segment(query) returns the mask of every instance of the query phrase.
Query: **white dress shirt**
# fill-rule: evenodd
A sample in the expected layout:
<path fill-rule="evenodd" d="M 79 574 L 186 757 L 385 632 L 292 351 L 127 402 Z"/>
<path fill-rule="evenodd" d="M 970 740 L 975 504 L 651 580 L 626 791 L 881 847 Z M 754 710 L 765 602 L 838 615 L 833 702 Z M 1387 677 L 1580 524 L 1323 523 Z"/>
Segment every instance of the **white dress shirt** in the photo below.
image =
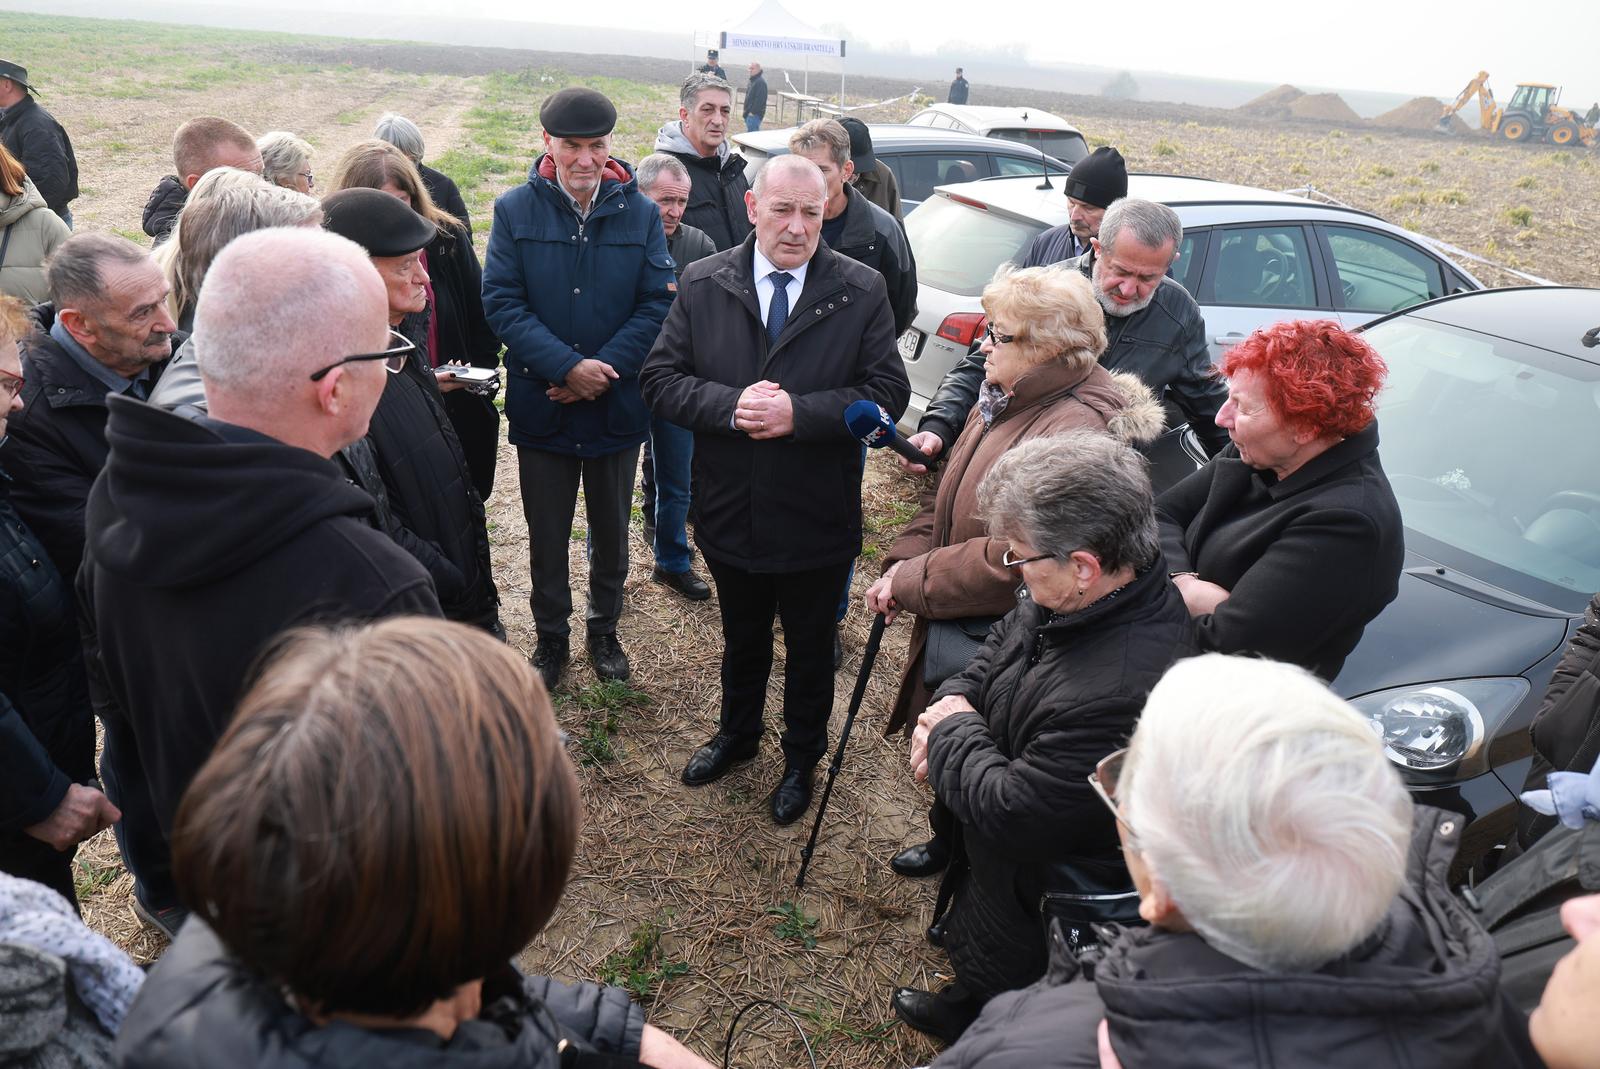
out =
<path fill-rule="evenodd" d="M 809 264 L 804 264 L 792 269 L 781 269 L 772 264 L 756 244 L 753 254 L 753 270 L 761 320 L 763 324 L 767 322 L 775 285 L 768 276 L 774 271 L 787 270 L 792 277 L 786 285 L 789 312 L 792 316 L 796 310 L 803 287 Z"/>

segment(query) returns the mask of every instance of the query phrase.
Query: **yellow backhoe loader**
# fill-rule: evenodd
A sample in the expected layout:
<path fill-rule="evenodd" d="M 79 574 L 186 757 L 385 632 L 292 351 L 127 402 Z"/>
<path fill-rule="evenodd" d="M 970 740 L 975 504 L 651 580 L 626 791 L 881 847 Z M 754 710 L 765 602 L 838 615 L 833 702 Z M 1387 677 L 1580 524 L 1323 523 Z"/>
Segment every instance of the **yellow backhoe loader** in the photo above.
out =
<path fill-rule="evenodd" d="M 1481 131 L 1491 136 L 1500 136 L 1513 141 L 1541 139 L 1557 145 L 1581 144 L 1593 148 L 1600 136 L 1595 126 L 1585 122 L 1583 117 L 1558 104 L 1561 88 L 1541 83 L 1520 83 L 1504 109 L 1498 105 L 1488 84 L 1489 73 L 1481 70 L 1464 88 L 1453 103 L 1446 106 L 1438 121 L 1440 128 L 1448 129 L 1450 120 L 1474 95 L 1478 98 Z"/>

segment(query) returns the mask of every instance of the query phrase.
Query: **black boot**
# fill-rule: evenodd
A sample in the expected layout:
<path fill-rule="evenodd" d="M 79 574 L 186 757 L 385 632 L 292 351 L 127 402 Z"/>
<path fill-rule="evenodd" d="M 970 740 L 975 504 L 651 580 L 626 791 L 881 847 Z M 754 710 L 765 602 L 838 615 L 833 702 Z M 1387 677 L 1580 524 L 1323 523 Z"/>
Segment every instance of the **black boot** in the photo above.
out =
<path fill-rule="evenodd" d="M 539 674 L 547 691 L 553 692 L 559 683 L 565 666 L 570 658 L 570 641 L 567 635 L 542 635 L 538 636 L 536 648 L 530 660 L 531 664 Z"/>
<path fill-rule="evenodd" d="M 900 875 L 910 877 L 924 877 L 943 871 L 949 863 L 949 850 L 947 840 L 936 834 L 928 842 L 906 848 L 895 855 L 890 862 L 892 870 Z"/>

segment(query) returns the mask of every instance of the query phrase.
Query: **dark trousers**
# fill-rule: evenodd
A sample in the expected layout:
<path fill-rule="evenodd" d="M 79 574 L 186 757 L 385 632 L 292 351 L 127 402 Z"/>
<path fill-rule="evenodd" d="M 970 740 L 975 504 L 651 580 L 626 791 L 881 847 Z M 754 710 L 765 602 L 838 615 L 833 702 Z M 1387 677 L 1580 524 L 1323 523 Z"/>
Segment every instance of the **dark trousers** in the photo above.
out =
<path fill-rule="evenodd" d="M 117 717 L 103 717 L 104 745 L 100 763 L 100 774 L 107 796 L 122 812 L 124 818 L 112 827 L 124 863 L 135 879 L 135 894 L 150 910 L 162 910 L 180 905 L 171 870 L 170 849 L 155 812 L 155 807 L 131 728 Z"/>
<path fill-rule="evenodd" d="M 58 851 L 46 843 L 18 831 L 0 833 L 0 871 L 9 875 L 38 882 L 60 893 L 77 909 L 72 863 L 76 850 Z"/>
<path fill-rule="evenodd" d="M 816 766 L 826 752 L 828 722 L 832 709 L 834 685 L 832 642 L 838 593 L 852 562 L 845 561 L 815 569 L 783 573 L 752 573 L 710 558 L 706 561 L 716 587 L 725 645 L 721 673 L 722 690 L 721 731 L 742 739 L 758 739 L 763 732 L 763 717 L 767 686 L 773 662 L 773 619 L 782 620 L 786 653 L 782 747 L 787 763 L 808 768 Z"/>
<path fill-rule="evenodd" d="M 587 628 L 590 634 L 614 634 L 623 604 L 623 588 L 628 569 L 627 532 L 639 447 L 633 446 L 614 454 L 595 458 L 583 458 L 522 447 L 517 448 L 523 509 L 529 533 L 532 586 L 531 606 L 538 634 L 556 637 L 569 635 L 572 603 L 568 569 L 568 555 L 580 481 L 584 492 L 589 555 L 589 595 L 586 613 Z"/>

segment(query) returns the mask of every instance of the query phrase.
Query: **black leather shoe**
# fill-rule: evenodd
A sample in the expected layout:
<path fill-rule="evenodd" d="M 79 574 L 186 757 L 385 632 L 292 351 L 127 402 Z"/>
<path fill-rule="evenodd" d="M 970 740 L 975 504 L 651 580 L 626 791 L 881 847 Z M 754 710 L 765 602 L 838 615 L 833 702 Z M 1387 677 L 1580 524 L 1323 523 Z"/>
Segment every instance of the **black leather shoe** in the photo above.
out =
<path fill-rule="evenodd" d="M 841 630 L 837 624 L 833 635 L 832 646 L 833 668 L 836 673 L 839 670 L 843 661 L 843 652 L 841 634 Z"/>
<path fill-rule="evenodd" d="M 896 1015 L 904 1022 L 918 1031 L 935 1038 L 948 1045 L 956 1042 L 975 1018 L 977 1014 L 964 1003 L 952 1004 L 938 994 L 918 989 L 899 987 L 893 991 L 891 1005 Z"/>
<path fill-rule="evenodd" d="M 591 664 L 599 679 L 625 681 L 630 678 L 630 668 L 628 659 L 614 633 L 606 634 L 589 634 L 587 644 L 587 648 Z"/>
<path fill-rule="evenodd" d="M 647 547 L 653 548 L 656 530 L 654 523 L 647 520 L 643 525 L 643 541 Z"/>
<path fill-rule="evenodd" d="M 933 875 L 945 869 L 949 861 L 948 849 L 943 839 L 936 837 L 927 842 L 909 847 L 894 855 L 890 862 L 892 870 L 900 875 L 913 878 Z"/>
<path fill-rule="evenodd" d="M 784 775 L 771 797 L 771 812 L 775 823 L 781 826 L 792 824 L 802 816 L 809 807 L 812 795 L 813 770 L 808 767 L 804 768 L 786 764 Z"/>
<path fill-rule="evenodd" d="M 691 786 L 699 786 L 715 781 L 727 773 L 733 765 L 752 759 L 758 751 L 758 740 L 740 740 L 734 736 L 719 732 L 693 754 L 685 766 L 681 775 L 682 783 Z"/>
<path fill-rule="evenodd" d="M 529 661 L 539 674 L 547 691 L 553 692 L 559 683 L 564 668 L 570 657 L 570 648 L 568 636 L 542 636 L 538 638 L 535 651 Z"/>
<path fill-rule="evenodd" d="M 703 601 L 711 598 L 711 587 L 691 571 L 676 573 L 667 572 L 656 566 L 651 574 L 654 581 L 661 583 L 687 599 L 693 601 Z"/>
<path fill-rule="evenodd" d="M 925 938 L 930 945 L 940 948 L 944 948 L 944 928 L 942 923 L 936 923 L 928 927 L 925 932 Z"/>

